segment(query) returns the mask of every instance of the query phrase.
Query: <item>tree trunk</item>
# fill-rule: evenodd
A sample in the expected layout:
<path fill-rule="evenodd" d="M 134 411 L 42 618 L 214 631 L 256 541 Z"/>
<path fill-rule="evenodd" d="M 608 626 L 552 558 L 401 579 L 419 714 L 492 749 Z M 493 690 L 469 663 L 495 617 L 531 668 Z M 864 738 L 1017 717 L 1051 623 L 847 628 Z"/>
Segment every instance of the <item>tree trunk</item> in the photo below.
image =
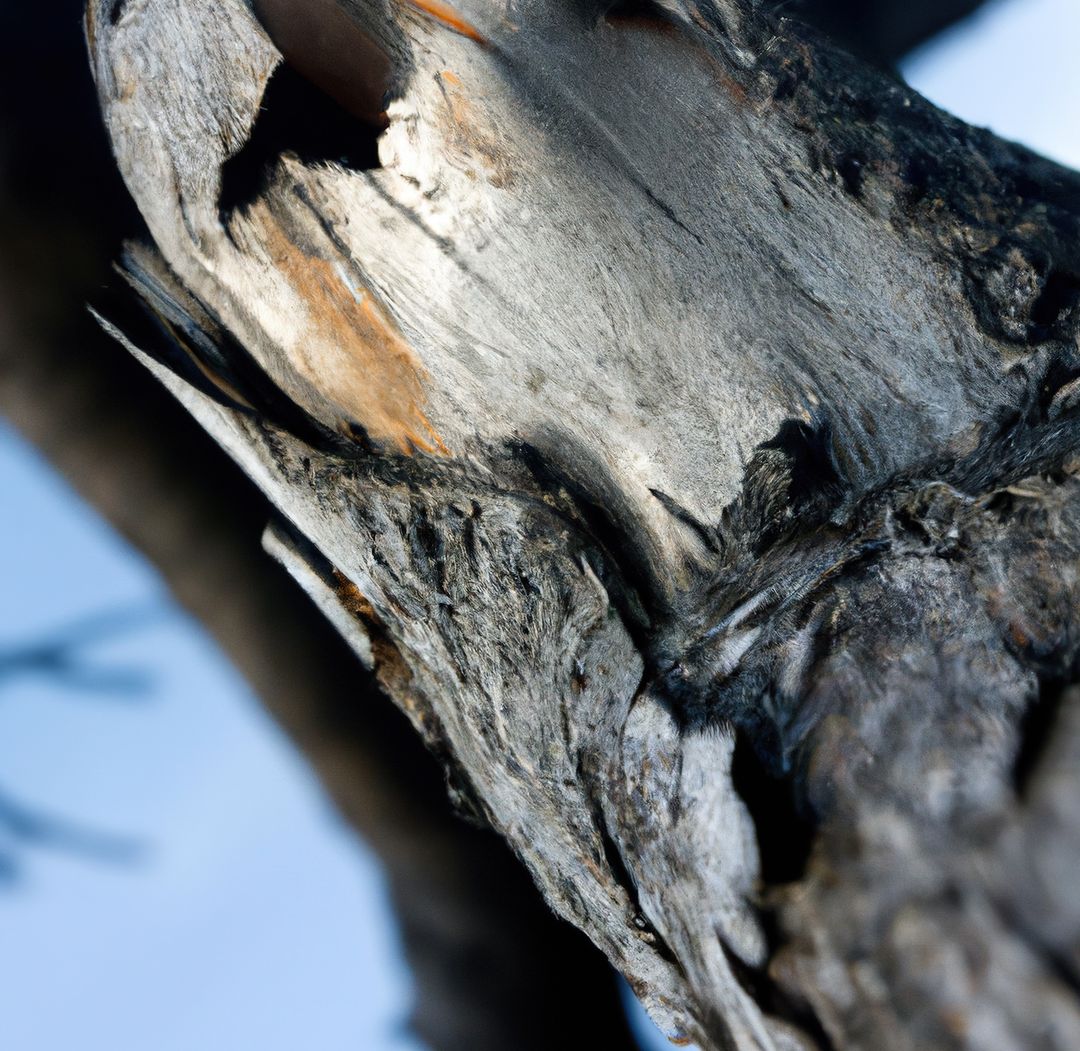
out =
<path fill-rule="evenodd" d="M 148 307 L 146 319 L 116 313 L 106 321 L 262 488 L 284 519 L 266 539 L 447 765 L 456 798 L 510 841 L 554 910 L 586 931 L 619 967 L 671 1038 L 709 1048 L 1074 1048 L 1080 1045 L 1080 892 L 1065 878 L 1080 859 L 1075 818 L 1077 604 L 1077 392 L 1080 387 L 1080 177 L 941 114 L 909 90 L 751 0 L 613 5 L 422 0 L 258 0 L 93 0 L 87 25 L 99 93 L 118 162 L 155 242 L 128 248 L 124 275 Z"/>

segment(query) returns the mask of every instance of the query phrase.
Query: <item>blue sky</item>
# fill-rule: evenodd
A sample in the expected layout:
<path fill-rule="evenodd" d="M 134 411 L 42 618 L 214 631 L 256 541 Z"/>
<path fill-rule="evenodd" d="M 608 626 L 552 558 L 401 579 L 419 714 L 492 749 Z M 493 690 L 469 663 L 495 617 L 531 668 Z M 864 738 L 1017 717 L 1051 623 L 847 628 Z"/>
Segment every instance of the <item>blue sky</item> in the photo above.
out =
<path fill-rule="evenodd" d="M 0 887 L 0 1047 L 14 1051 L 297 1051 L 418 1051 L 402 1029 L 411 993 L 377 861 L 336 819 L 307 769 L 201 630 L 172 604 L 152 568 L 123 544 L 16 435 L 0 426 L 0 490 L 7 495 L 0 533 L 0 654 L 47 638 L 71 624 L 110 613 L 129 614 L 139 623 L 80 648 L 89 675 L 119 676 L 129 692 L 83 690 L 34 674 L 0 679 L 0 806 L 10 798 L 33 813 L 71 823 L 117 848 L 111 860 L 51 847 L 19 845 L 0 827 L 0 869 L 10 859 L 15 878 Z M 910 59 L 905 71 L 917 88 L 956 113 L 1080 167 L 1080 128 L 1074 116 L 1080 97 L 1080 5 L 1074 0 L 998 0 L 987 12 Z M 651 1047 L 669 1046 L 646 1034 Z"/>
<path fill-rule="evenodd" d="M 33 814 L 63 820 L 125 848 L 116 861 L 46 846 L 22 846 L 0 829 L 0 855 L 13 854 L 17 877 L 0 891 L 0 1047 L 17 1051 L 235 1051 L 246 1048 L 405 1051 L 420 1046 L 402 1033 L 410 993 L 380 871 L 372 856 L 339 822 L 307 769 L 200 628 L 173 605 L 153 570 L 126 546 L 10 430 L 0 429 L 0 490 L 8 495 L 0 532 L 0 652 L 40 642 L 68 625 L 112 611 L 130 611 L 140 623 L 79 650 L 92 673 L 132 679 L 130 693 L 69 688 L 47 675 L 0 679 L 0 797 L 14 799 Z"/>
<path fill-rule="evenodd" d="M 1080 168 L 1080 121 L 1076 120 L 1080 99 L 1080 4 L 1075 0 L 995 0 L 969 20 L 931 43 L 909 59 L 903 70 L 909 81 L 927 97 L 971 123 L 991 127 L 1000 135 L 1026 144 L 1063 163 Z"/>

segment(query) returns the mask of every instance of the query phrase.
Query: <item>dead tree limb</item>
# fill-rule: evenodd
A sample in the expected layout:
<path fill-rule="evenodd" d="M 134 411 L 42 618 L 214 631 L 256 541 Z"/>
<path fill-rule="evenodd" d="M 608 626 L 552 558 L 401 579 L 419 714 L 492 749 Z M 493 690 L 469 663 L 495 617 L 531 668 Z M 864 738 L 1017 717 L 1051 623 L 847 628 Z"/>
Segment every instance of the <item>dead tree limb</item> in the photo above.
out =
<path fill-rule="evenodd" d="M 1079 1046 L 1077 892 L 1053 876 L 1077 858 L 1068 810 L 1076 653 L 1078 306 L 1080 302 L 1080 177 L 942 114 L 914 94 L 748 0 L 597 6 L 565 0 L 307 3 L 228 0 L 94 0 L 87 25 L 102 105 L 120 166 L 157 246 L 131 248 L 124 269 L 154 321 L 122 337 L 265 491 L 291 525 L 268 541 L 445 761 L 459 795 L 515 846 L 552 908 L 584 929 L 621 969 L 671 1036 L 710 1048 L 1071 1048 Z"/>

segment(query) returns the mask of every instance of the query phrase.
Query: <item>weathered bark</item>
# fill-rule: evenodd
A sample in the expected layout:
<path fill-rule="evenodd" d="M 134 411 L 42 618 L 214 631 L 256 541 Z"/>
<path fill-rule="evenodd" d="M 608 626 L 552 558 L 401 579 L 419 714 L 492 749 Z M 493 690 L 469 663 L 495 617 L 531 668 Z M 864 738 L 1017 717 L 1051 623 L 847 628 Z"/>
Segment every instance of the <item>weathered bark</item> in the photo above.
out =
<path fill-rule="evenodd" d="M 97 112 L 79 19 L 82 0 L 40 6 L 8 6 L 0 15 L 0 413 L 30 439 L 115 526 L 153 561 L 178 600 L 203 623 L 311 764 L 338 809 L 380 856 L 386 869 L 417 996 L 411 1025 L 433 1051 L 633 1047 L 614 977 L 598 952 L 544 908 L 513 856 L 495 836 L 464 823 L 447 801 L 442 773 L 348 647 L 260 548 L 259 539 L 273 508 L 164 389 L 93 321 L 84 305 L 99 300 L 124 230 L 138 230 L 138 217 L 118 176 Z M 570 1034 L 559 1015 L 537 1007 L 555 1001 L 584 1021 Z M 50 77 L 28 93 L 45 68 Z M 80 178 L 70 178 L 75 157 Z"/>
<path fill-rule="evenodd" d="M 297 13 L 276 1 L 256 4 L 269 32 L 241 0 L 94 3 L 88 25 L 100 96 L 120 166 L 157 246 L 131 248 L 125 271 L 158 323 L 122 337 L 257 482 L 292 524 L 269 543 L 376 673 L 450 771 L 457 793 L 515 846 L 553 909 L 585 930 L 621 969 L 669 1033 L 709 1048 L 1068 1048 L 1080 1046 L 1078 891 L 1058 876 L 1078 861 L 1070 799 L 1076 719 L 1069 693 L 1077 657 L 1076 396 L 1080 374 L 1080 177 L 944 116 L 908 90 L 745 0 L 603 8 L 558 0 L 389 3 L 321 0 Z M 347 50 L 381 59 L 341 75 Z"/>

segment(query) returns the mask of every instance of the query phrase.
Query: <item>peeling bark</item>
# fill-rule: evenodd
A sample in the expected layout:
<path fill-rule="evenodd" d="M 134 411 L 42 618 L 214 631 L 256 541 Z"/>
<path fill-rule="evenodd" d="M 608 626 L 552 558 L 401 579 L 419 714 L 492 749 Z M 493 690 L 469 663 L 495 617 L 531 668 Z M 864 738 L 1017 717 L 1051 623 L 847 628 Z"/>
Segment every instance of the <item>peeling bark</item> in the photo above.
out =
<path fill-rule="evenodd" d="M 449 771 L 457 798 L 510 841 L 554 910 L 586 931 L 623 972 L 670 1036 L 708 1048 L 1069 1048 L 1080 1046 L 1074 890 L 1055 879 L 1074 859 L 1066 813 L 1077 637 L 1076 404 L 1080 318 L 1080 176 L 943 115 L 905 87 L 747 0 L 603 8 L 580 4 L 350 0 L 335 8 L 391 69 L 384 119 L 311 68 L 321 51 L 287 44 L 262 5 L 266 28 L 241 0 L 132 0 L 90 6 L 88 32 L 101 101 L 118 160 L 155 243 L 129 249 L 123 272 L 149 308 L 146 326 L 110 327 L 239 462 L 291 524 L 267 541 L 375 673 Z"/>

